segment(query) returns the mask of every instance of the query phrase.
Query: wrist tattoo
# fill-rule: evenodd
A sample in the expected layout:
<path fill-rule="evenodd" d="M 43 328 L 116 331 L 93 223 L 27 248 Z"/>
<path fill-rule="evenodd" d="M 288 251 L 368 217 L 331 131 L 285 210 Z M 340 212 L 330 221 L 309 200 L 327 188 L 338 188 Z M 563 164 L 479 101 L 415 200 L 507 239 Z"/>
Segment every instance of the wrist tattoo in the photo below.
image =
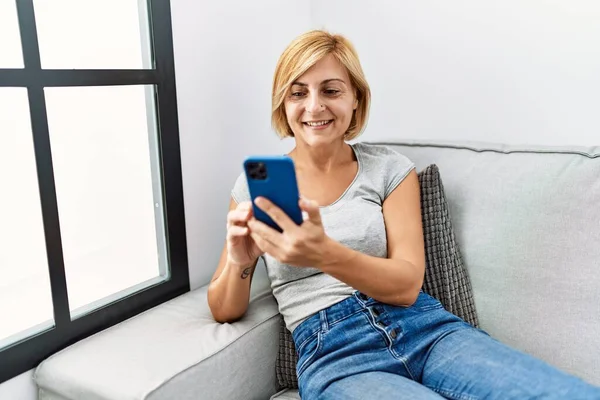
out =
<path fill-rule="evenodd" d="M 245 279 L 249 276 L 250 276 L 253 270 L 253 267 L 249 267 L 249 268 L 244 269 L 241 274 L 241 278 L 244 279 Z"/>

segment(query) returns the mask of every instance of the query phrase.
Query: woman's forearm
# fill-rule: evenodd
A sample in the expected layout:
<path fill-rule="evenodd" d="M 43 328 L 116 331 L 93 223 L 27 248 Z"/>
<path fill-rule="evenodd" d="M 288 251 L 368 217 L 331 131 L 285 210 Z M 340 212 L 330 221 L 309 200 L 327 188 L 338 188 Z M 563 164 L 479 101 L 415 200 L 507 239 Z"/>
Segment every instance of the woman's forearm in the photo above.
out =
<path fill-rule="evenodd" d="M 226 265 L 219 277 L 211 282 L 208 289 L 208 303 L 215 320 L 222 323 L 228 322 L 232 322 L 242 317 L 248 308 L 250 292 L 251 282 L 257 262 L 255 261 L 252 265 L 242 266 L 238 266 L 226 261 Z"/>
<path fill-rule="evenodd" d="M 346 247 L 332 239 L 328 238 L 325 247 L 323 262 L 316 267 L 322 271 L 336 278 L 363 293 L 381 302 L 394 305 L 411 306 L 416 299 L 423 283 L 422 269 L 417 268 L 414 264 L 405 260 L 389 259 L 370 256 Z"/>

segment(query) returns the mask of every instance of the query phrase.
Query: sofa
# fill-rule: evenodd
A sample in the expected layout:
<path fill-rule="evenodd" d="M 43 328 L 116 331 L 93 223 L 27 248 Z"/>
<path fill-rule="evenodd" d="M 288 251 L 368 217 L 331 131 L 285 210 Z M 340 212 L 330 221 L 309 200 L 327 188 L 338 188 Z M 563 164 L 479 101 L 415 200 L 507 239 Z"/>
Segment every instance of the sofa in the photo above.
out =
<path fill-rule="evenodd" d="M 456 237 L 472 286 L 480 327 L 498 340 L 542 359 L 593 384 L 600 385 L 600 147 L 511 146 L 491 143 L 402 141 L 386 143 L 414 161 L 419 171 L 434 162 L 439 167 Z M 279 341 L 280 316 L 264 273 L 256 273 L 249 310 L 241 320 L 231 324 L 220 324 L 214 321 L 207 304 L 207 286 L 194 290 L 83 340 L 51 356 L 39 365 L 33 376 L 42 400 L 276 399 L 300 399 L 296 390 L 278 387 L 275 370 Z"/>

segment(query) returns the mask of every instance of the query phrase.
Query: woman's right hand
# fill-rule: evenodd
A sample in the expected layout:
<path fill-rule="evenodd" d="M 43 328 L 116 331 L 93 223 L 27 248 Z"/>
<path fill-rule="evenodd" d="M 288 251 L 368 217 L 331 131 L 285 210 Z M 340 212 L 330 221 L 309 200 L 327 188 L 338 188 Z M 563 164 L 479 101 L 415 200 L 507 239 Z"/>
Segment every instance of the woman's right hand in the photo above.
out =
<path fill-rule="evenodd" d="M 246 267 L 254 263 L 263 253 L 258 247 L 251 237 L 247 222 L 253 217 L 252 202 L 240 202 L 236 208 L 230 211 L 227 216 L 227 244 L 228 260 L 236 265 L 240 267 Z"/>

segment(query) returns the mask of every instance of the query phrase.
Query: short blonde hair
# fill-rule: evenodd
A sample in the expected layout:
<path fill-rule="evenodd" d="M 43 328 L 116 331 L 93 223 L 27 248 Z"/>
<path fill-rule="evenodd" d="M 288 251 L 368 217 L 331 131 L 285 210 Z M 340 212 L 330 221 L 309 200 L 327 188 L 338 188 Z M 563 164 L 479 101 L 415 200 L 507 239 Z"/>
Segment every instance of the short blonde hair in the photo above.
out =
<path fill-rule="evenodd" d="M 287 121 L 284 101 L 293 83 L 311 67 L 329 54 L 333 55 L 346 69 L 349 75 L 352 85 L 356 92 L 358 103 L 349 127 L 345 135 L 345 140 L 351 140 L 359 136 L 365 128 L 368 117 L 371 98 L 370 89 L 363 72 L 356 50 L 349 40 L 340 35 L 334 35 L 322 30 L 312 30 L 301 35 L 291 42 L 279 58 L 274 75 L 272 93 L 272 126 L 281 138 L 290 137 L 294 135 Z"/>

